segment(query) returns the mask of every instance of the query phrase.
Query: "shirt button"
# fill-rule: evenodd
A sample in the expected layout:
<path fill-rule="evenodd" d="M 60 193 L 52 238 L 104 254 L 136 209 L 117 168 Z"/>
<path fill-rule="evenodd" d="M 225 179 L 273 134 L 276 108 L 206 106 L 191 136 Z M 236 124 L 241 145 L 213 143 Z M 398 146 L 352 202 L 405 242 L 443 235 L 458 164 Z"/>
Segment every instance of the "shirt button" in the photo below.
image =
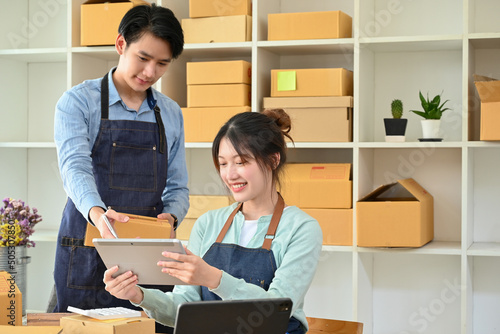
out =
<path fill-rule="evenodd" d="M 112 146 L 113 144 L 113 147 L 116 147 L 117 146 L 115 142 L 113 142 Z"/>
<path fill-rule="evenodd" d="M 156 146 L 153 146 L 153 150 L 156 150 Z"/>

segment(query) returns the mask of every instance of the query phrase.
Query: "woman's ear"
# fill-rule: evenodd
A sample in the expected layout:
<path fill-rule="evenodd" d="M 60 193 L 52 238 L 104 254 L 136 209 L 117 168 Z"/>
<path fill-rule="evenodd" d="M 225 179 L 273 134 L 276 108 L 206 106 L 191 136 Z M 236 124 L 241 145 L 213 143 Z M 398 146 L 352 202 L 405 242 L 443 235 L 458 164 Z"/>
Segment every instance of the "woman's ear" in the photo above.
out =
<path fill-rule="evenodd" d="M 279 166 L 280 162 L 280 153 L 275 153 L 273 156 L 273 170 L 274 170 Z"/>
<path fill-rule="evenodd" d="M 118 34 L 118 35 L 115 42 L 115 46 L 116 50 L 119 55 L 123 55 L 126 48 L 127 44 L 124 37 L 120 34 Z"/>

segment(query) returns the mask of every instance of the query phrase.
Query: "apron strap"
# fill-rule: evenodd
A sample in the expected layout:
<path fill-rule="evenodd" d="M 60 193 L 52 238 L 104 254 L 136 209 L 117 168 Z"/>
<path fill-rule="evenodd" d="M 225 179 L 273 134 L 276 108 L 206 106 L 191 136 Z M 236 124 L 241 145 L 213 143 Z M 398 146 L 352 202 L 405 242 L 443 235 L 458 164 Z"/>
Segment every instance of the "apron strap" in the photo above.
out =
<path fill-rule="evenodd" d="M 280 193 L 278 191 L 278 200 L 273 213 L 271 220 L 262 248 L 270 250 L 272 242 L 275 236 L 276 231 L 282 215 L 284 207 L 284 201 Z M 233 211 L 227 220 L 216 240 L 217 243 L 221 243 L 225 235 L 232 223 L 236 214 L 242 207 L 243 203 L 239 203 L 239 204 Z"/>
<path fill-rule="evenodd" d="M 226 221 L 226 222 L 218 236 L 216 240 L 217 243 L 221 243 L 225 235 L 232 223 L 234 218 L 237 213 L 241 208 L 243 204 L 244 203 L 239 203 L 239 204 L 233 211 Z"/>
<path fill-rule="evenodd" d="M 103 78 L 101 84 L 101 119 L 108 119 L 109 117 L 109 95 L 108 74 L 110 73 L 106 73 Z"/>
<path fill-rule="evenodd" d="M 265 234 L 265 239 L 262 248 L 268 250 L 270 250 L 272 241 L 273 241 L 279 223 L 284 209 L 284 201 L 280 193 L 278 191 L 278 201 L 275 207 L 275 208 L 266 236 Z"/>
<path fill-rule="evenodd" d="M 108 77 L 109 73 L 106 73 L 103 78 L 101 84 L 101 119 L 109 119 L 109 82 Z M 156 104 L 153 108 L 155 115 L 156 122 L 158 126 L 159 134 L 159 143 L 160 147 L 159 152 L 164 155 L 165 151 L 166 143 L 166 139 L 165 128 L 161 116 L 160 108 Z M 148 98 L 148 103 L 151 106 L 150 100 Z M 148 94 L 152 94 L 149 92 L 148 90 Z"/>

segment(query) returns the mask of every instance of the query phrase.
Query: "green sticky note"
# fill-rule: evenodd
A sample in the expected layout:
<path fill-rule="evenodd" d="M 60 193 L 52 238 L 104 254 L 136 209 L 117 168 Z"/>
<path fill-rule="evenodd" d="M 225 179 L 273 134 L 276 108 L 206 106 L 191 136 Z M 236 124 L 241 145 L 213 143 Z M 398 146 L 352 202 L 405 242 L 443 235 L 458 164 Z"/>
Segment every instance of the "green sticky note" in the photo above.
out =
<path fill-rule="evenodd" d="M 296 89 L 296 71 L 283 71 L 277 73 L 277 90 L 280 91 L 295 91 Z"/>

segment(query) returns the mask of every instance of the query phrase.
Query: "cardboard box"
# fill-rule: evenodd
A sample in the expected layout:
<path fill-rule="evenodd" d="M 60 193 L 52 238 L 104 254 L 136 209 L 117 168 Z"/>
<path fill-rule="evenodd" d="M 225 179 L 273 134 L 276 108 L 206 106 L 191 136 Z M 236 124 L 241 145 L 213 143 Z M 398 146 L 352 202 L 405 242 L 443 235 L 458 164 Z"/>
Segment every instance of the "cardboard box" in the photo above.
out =
<path fill-rule="evenodd" d="M 295 142 L 348 142 L 352 141 L 352 116 L 353 98 L 349 96 L 343 97 L 290 97 L 264 98 L 263 105 L 264 108 L 283 108 L 289 115 L 292 122 L 292 128 L 290 134 Z"/>
<path fill-rule="evenodd" d="M 237 15 L 235 16 L 213 17 L 186 19 L 182 19 L 182 26 L 184 33 L 184 37 L 185 43 L 216 43 L 239 42 L 252 41 L 252 17 L 247 15 Z"/>
<path fill-rule="evenodd" d="M 203 214 L 208 211 L 217 209 L 222 208 L 228 206 L 234 202 L 232 198 L 228 196 L 202 195 L 189 195 L 190 203 L 190 207 L 187 213 L 185 218 L 179 226 L 176 231 L 176 238 L 182 240 L 188 240 L 192 229 L 196 220 Z"/>
<path fill-rule="evenodd" d="M 419 247 L 433 240 L 434 229 L 433 197 L 413 179 L 409 178 L 390 184 L 381 186 L 357 202 L 356 208 L 357 224 L 357 245 L 364 247 Z"/>
<path fill-rule="evenodd" d="M 353 72 L 342 68 L 323 68 L 321 69 L 279 69 L 271 70 L 271 97 L 289 97 L 293 96 L 300 97 L 333 96 L 353 96 Z"/>
<path fill-rule="evenodd" d="M 138 333 L 153 334 L 155 333 L 155 320 L 150 318 L 142 317 L 111 320 L 100 320 L 80 315 L 61 317 L 60 323 L 64 333 L 81 334 L 134 334 Z"/>
<path fill-rule="evenodd" d="M 170 237 L 171 229 L 171 225 L 165 220 L 161 220 L 154 217 L 149 217 L 124 213 L 131 219 L 126 223 L 115 223 L 114 226 L 115 231 L 120 238 L 163 238 L 165 239 Z M 101 238 L 99 230 L 88 222 L 84 243 L 85 246 L 94 246 L 92 240 L 95 238 Z"/>
<path fill-rule="evenodd" d="M 187 85 L 214 84 L 235 84 L 240 83 L 247 84 L 251 84 L 251 63 L 243 60 L 235 60 L 233 61 L 221 61 L 199 62 L 187 62 L 186 67 Z"/>
<path fill-rule="evenodd" d="M 500 140 L 500 80 L 482 76 L 474 76 L 476 86 L 481 102 L 480 133 L 480 140 L 491 141 Z"/>
<path fill-rule="evenodd" d="M 351 164 L 347 163 L 335 164 L 337 163 L 309 163 L 305 164 L 291 163 L 286 166 L 281 192 L 287 204 L 297 206 L 301 208 L 327 208 L 340 209 L 352 207 L 352 181 L 350 180 Z"/>
<path fill-rule="evenodd" d="M 236 0 L 238 1 L 230 0 L 189 0 L 189 15 L 191 18 L 206 17 L 222 16 L 243 15 L 252 15 L 252 0 Z"/>
<path fill-rule="evenodd" d="M 343 12 L 339 11 L 324 11 L 321 12 L 285 13 L 268 14 L 268 40 L 293 40 L 316 39 L 352 38 L 352 18 Z"/>
<path fill-rule="evenodd" d="M 241 107 L 222 107 L 200 108 L 182 108 L 184 122 L 185 142 L 213 142 L 221 127 L 233 116 L 239 113 L 251 111 L 250 107 L 245 106 Z"/>
<path fill-rule="evenodd" d="M 251 86 L 247 84 L 219 84 L 217 85 L 187 85 L 187 104 L 189 108 L 204 107 L 228 107 L 251 106 Z"/>
<path fill-rule="evenodd" d="M 301 209 L 305 212 L 317 220 L 321 227 L 323 234 L 323 245 L 353 246 L 353 209 Z"/>
<path fill-rule="evenodd" d="M 62 327 L 58 326 L 14 326 L 16 327 L 11 326 L 7 326 L 0 325 L 0 333 L 11 334 L 62 334 Z"/>
<path fill-rule="evenodd" d="M 22 295 L 16 283 L 16 277 L 5 271 L 0 271 L 0 325 L 17 326 L 22 326 Z"/>
<path fill-rule="evenodd" d="M 81 46 L 114 45 L 118 34 L 118 28 L 121 21 L 126 12 L 135 6 L 140 5 L 149 4 L 148 2 L 140 0 L 120 1 L 88 0 L 81 5 Z"/>

